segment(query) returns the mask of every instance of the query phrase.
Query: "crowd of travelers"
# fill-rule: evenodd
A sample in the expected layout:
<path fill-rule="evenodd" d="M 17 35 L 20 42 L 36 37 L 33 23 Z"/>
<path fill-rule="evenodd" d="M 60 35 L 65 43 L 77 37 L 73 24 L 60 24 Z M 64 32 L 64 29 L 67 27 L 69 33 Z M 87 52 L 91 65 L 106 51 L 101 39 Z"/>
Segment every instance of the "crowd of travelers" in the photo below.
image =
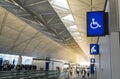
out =
<path fill-rule="evenodd" d="M 80 76 L 83 78 L 81 79 L 85 79 L 86 75 L 88 78 L 90 75 L 90 69 L 89 68 L 85 68 L 79 69 L 81 68 L 77 68 L 69 67 L 71 68 L 67 68 L 65 72 L 66 72 L 70 75 L 68 76 L 75 76 L 73 75 Z"/>
<path fill-rule="evenodd" d="M 5 64 L 1 66 L 0 67 L 0 71 L 4 71 L 17 70 L 36 70 L 37 68 L 37 66 L 35 65 L 16 65 L 16 66 L 12 64 Z"/>

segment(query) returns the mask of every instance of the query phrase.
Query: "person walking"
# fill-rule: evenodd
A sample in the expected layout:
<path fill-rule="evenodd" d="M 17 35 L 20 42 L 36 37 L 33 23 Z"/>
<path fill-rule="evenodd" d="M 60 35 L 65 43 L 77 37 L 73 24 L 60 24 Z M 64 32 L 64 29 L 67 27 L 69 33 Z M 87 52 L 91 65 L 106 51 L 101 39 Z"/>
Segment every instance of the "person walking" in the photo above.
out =
<path fill-rule="evenodd" d="M 76 68 L 76 73 L 79 77 L 79 69 Z"/>
<path fill-rule="evenodd" d="M 84 67 L 82 70 L 82 79 L 85 79 L 86 73 L 86 71 Z"/>
<path fill-rule="evenodd" d="M 90 74 L 90 69 L 87 69 L 87 75 L 89 78 Z"/>
<path fill-rule="evenodd" d="M 73 71 L 72 66 L 70 69 L 70 74 L 72 77 Z"/>

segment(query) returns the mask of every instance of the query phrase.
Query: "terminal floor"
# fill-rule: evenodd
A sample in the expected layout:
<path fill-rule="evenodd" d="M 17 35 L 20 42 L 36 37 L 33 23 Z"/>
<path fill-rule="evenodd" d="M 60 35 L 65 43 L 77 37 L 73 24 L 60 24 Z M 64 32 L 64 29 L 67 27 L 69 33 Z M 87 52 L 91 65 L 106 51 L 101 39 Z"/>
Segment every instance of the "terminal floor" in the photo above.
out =
<path fill-rule="evenodd" d="M 70 78 L 62 78 L 64 77 L 58 79 L 83 79 L 82 77 L 78 77 Z M 88 78 L 88 77 L 86 78 L 84 79 L 94 79 L 96 78 L 92 78 L 90 77 Z"/>
<path fill-rule="evenodd" d="M 72 76 L 68 76 L 70 77 L 63 76 L 58 79 L 83 79 L 82 76 L 78 76 L 74 75 Z M 96 76 L 92 75 L 88 77 L 87 78 L 87 75 L 85 79 L 95 79 L 95 77 Z"/>

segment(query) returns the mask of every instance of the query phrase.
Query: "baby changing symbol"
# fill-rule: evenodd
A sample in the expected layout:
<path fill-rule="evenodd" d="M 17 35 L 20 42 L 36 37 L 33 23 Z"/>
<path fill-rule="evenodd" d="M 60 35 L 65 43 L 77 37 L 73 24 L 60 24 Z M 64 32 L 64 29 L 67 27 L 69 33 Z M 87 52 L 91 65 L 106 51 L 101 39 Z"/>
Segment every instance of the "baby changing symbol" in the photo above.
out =
<path fill-rule="evenodd" d="M 95 18 L 92 18 L 92 23 L 91 21 L 90 26 L 92 29 L 96 29 L 101 27 L 101 26 L 96 20 L 95 22 Z"/>
<path fill-rule="evenodd" d="M 93 47 L 92 45 L 91 52 L 92 54 L 97 52 L 95 44 Z"/>

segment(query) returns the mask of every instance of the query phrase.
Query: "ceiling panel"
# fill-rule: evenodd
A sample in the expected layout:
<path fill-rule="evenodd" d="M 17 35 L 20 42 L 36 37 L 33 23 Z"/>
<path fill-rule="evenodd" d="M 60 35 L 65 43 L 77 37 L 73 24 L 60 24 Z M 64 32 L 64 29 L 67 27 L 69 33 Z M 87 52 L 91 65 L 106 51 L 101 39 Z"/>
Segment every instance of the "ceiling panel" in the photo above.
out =
<path fill-rule="evenodd" d="M 13 30 L 8 30 L 10 31 L 6 30 L 8 32 L 4 32 L 5 27 L 3 30 L 2 36 L 6 37 L 6 38 L 15 40 L 18 34 L 19 33 Z"/>

